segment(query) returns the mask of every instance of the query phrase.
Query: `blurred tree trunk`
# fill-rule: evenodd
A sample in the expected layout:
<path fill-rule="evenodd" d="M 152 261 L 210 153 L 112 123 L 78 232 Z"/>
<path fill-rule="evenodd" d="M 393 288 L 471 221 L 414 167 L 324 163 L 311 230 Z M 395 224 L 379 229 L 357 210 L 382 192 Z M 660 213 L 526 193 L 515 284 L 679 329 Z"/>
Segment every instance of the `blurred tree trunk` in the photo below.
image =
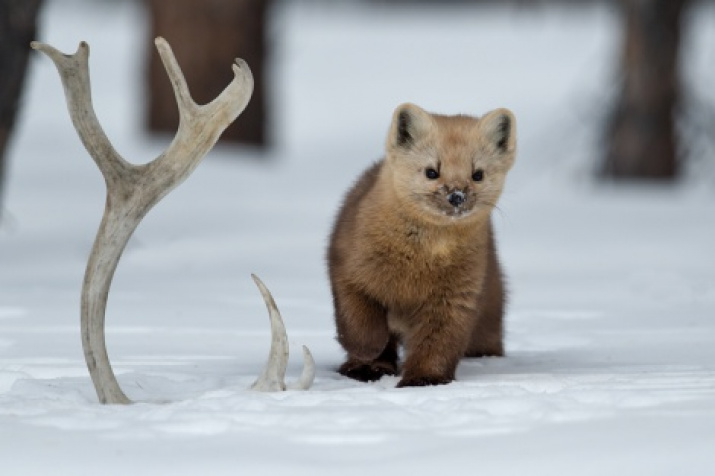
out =
<path fill-rule="evenodd" d="M 12 132 L 20 102 L 20 98 L 25 77 L 30 50 L 29 43 L 36 38 L 36 21 L 41 4 L 41 0 L 0 0 L 0 203 L 3 195 L 4 174 L 6 158 L 5 152 Z M 2 214 L 2 206 L 0 206 L 0 217 Z"/>
<path fill-rule="evenodd" d="M 625 20 L 625 41 L 621 60 L 622 76 L 622 85 L 619 98 L 608 124 L 607 148 L 602 170 L 606 177 L 624 178 L 675 179 L 680 171 L 677 150 L 677 140 L 674 125 L 674 112 L 679 99 L 678 56 L 682 12 L 689 0 L 622 0 Z"/>
<path fill-rule="evenodd" d="M 269 0 L 148 0 L 150 6 L 153 37 L 162 36 L 170 43 L 185 76 L 193 98 L 200 104 L 213 100 L 233 78 L 231 66 L 237 57 L 243 58 L 249 65 L 255 78 L 255 88 L 251 99 L 246 109 L 233 124 L 226 129 L 220 139 L 259 145 L 266 145 L 267 117 L 265 91 L 266 29 Z M 178 126 L 178 108 L 164 68 L 152 44 L 148 76 L 148 126 L 150 130 L 174 133 Z"/>

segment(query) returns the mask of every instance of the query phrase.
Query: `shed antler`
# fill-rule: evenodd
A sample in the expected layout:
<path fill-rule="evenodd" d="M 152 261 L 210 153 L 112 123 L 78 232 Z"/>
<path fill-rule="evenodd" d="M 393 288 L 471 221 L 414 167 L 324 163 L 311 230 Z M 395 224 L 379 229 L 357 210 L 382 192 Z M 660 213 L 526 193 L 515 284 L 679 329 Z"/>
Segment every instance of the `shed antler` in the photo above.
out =
<path fill-rule="evenodd" d="M 131 403 L 119 386 L 110 364 L 106 348 L 104 328 L 106 306 L 110 285 L 119 260 L 127 242 L 143 217 L 157 203 L 176 186 L 188 177 L 202 159 L 214 145 L 223 131 L 245 109 L 253 90 L 253 77 L 247 64 L 239 58 L 233 66 L 234 78 L 218 97 L 206 105 L 197 105 L 190 96 L 184 77 L 169 45 L 163 38 L 157 38 L 155 42 L 173 87 L 180 113 L 178 132 L 165 152 L 153 161 L 144 165 L 134 165 L 124 160 L 114 149 L 99 123 L 92 107 L 88 65 L 89 47 L 86 42 L 81 42 L 75 55 L 65 55 L 50 45 L 34 42 L 30 45 L 50 57 L 58 69 L 64 89 L 71 119 L 85 147 L 98 166 L 106 181 L 107 197 L 104 215 L 88 263 L 83 284 L 81 306 L 81 334 L 86 362 L 100 402 L 114 404 Z"/>
<path fill-rule="evenodd" d="M 251 275 L 261 293 L 267 307 L 271 326 L 272 341 L 268 361 L 261 375 L 251 388 L 258 391 L 280 391 L 288 389 L 307 390 L 312 385 L 315 374 L 315 364 L 311 353 L 307 347 L 303 345 L 303 357 L 304 365 L 302 373 L 298 381 L 287 387 L 284 380 L 289 354 L 289 347 L 285 328 L 282 318 L 275 302 L 269 290 L 256 275 Z"/>

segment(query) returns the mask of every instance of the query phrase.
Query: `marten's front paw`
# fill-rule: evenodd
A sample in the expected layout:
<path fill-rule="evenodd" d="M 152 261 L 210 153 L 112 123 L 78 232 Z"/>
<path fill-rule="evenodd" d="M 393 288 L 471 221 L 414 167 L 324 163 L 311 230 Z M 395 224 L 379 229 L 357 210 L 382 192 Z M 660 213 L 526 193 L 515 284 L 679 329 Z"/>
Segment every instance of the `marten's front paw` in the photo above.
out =
<path fill-rule="evenodd" d="M 356 362 L 352 360 L 348 360 L 338 369 L 339 373 L 353 379 L 365 382 L 375 381 L 380 379 L 385 375 L 393 376 L 397 374 L 397 368 L 396 364 L 385 362 L 380 362 L 364 363 Z"/>
<path fill-rule="evenodd" d="M 409 387 L 441 385 L 451 383 L 454 379 L 447 377 L 420 376 L 422 377 L 403 377 L 397 385 L 396 388 Z"/>

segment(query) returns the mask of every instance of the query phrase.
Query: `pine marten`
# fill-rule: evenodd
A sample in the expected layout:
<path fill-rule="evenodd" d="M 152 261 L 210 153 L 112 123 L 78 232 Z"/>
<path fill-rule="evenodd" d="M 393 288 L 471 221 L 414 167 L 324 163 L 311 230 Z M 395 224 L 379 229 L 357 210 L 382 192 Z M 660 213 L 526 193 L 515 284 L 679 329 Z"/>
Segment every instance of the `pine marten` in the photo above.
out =
<path fill-rule="evenodd" d="M 506 175 L 515 161 L 516 135 L 514 114 L 506 109 L 497 109 L 479 118 L 462 115 L 450 116 L 431 114 L 412 104 L 402 104 L 395 110 L 387 139 L 385 158 L 366 170 L 348 193 L 335 221 L 328 251 L 328 263 L 338 340 L 347 352 L 347 359 L 338 370 L 341 374 L 362 381 L 378 380 L 384 375 L 398 375 L 399 346 L 404 345 L 404 362 L 398 387 L 446 384 L 454 380 L 457 366 L 462 357 L 502 356 L 505 291 L 492 228 L 491 213 L 502 191 Z"/>

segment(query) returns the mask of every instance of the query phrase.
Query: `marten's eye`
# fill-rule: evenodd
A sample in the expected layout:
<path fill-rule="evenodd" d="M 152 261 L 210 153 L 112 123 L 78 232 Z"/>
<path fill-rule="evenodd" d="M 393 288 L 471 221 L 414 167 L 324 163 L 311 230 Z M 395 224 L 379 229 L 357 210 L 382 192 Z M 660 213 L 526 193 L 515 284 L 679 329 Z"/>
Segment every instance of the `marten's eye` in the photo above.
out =
<path fill-rule="evenodd" d="M 479 169 L 475 171 L 472 176 L 473 181 L 478 182 L 482 181 L 484 177 L 484 171 L 481 169 Z"/>
<path fill-rule="evenodd" d="M 432 168 L 428 168 L 425 172 L 426 177 L 430 180 L 435 180 L 435 179 L 439 178 L 439 172 L 436 170 Z"/>

